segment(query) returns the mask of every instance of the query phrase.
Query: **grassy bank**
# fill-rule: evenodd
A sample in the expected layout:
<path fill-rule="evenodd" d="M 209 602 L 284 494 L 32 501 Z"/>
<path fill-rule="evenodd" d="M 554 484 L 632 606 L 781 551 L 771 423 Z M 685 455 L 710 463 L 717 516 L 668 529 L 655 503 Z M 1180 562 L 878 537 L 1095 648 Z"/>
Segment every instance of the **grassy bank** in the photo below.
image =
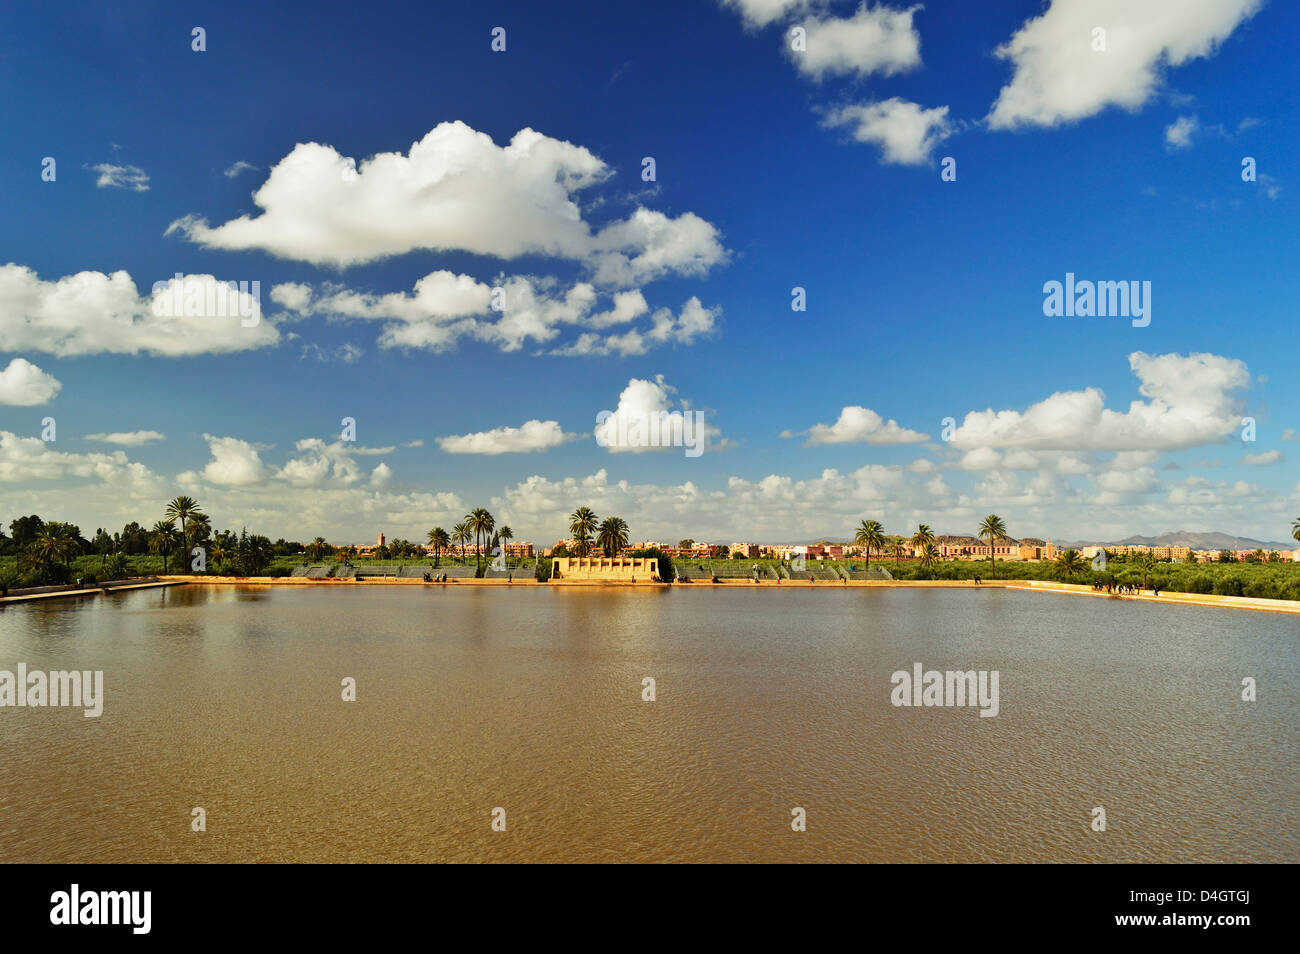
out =
<path fill-rule="evenodd" d="M 1158 562 L 1145 571 L 1135 562 L 1112 559 L 1105 572 L 1095 572 L 1085 563 L 1082 570 L 1068 576 L 1055 562 L 997 562 L 996 579 L 1064 582 L 1088 585 L 1097 582 L 1182 593 L 1300 600 L 1300 563 L 1222 563 L 1196 564 Z M 995 578 L 988 561 L 947 560 L 926 567 L 918 560 L 885 560 L 872 560 L 872 566 L 882 567 L 898 581 L 952 581 Z M 807 568 L 834 572 L 841 577 L 850 569 L 861 571 L 865 565 L 861 560 L 809 560 Z M 702 561 L 712 566 L 739 565 L 746 571 L 756 563 L 775 576 L 779 561 L 761 559 L 736 561 Z M 800 572 L 786 566 L 786 574 L 799 580 Z M 693 561 L 675 561 L 693 566 Z"/>
<path fill-rule="evenodd" d="M 1275 599 L 1300 600 L 1300 563 L 1224 563 L 1194 564 L 1159 562 L 1145 572 L 1144 588 L 1195 594 L 1207 594 Z M 1088 584 L 1098 582 L 1141 587 L 1144 582 L 1144 573 L 1140 565 L 1111 560 L 1105 573 L 1087 569 L 1068 577 L 1055 563 L 997 562 L 996 575 L 998 579 L 1042 580 Z M 898 580 L 954 580 L 992 577 L 988 561 L 946 561 L 926 570 L 918 561 L 885 561 L 881 564 Z"/>

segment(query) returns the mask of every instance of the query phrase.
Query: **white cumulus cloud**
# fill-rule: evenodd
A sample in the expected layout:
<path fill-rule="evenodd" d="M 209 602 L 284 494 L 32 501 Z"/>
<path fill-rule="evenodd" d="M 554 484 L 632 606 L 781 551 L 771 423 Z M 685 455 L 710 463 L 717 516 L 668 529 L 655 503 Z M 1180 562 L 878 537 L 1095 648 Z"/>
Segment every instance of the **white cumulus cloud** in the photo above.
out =
<path fill-rule="evenodd" d="M 708 424 L 705 412 L 691 408 L 689 402 L 672 398 L 677 390 L 659 374 L 653 380 L 632 378 L 620 394 L 617 406 L 613 411 L 603 411 L 598 414 L 594 434 L 598 445 L 612 452 L 638 452 L 687 448 L 687 456 L 696 456 L 709 446 L 710 440 L 724 446 L 726 441 L 717 441 L 720 435 L 716 427 Z"/>
<path fill-rule="evenodd" d="M 0 373 L 0 405 L 23 406 L 31 406 L 49 403 L 59 392 L 63 386 L 55 377 L 23 358 L 14 358 Z"/>
<path fill-rule="evenodd" d="M 100 174 L 95 185 L 99 188 L 122 188 L 138 192 L 148 191 L 150 178 L 144 170 L 132 165 L 119 165 L 107 163 L 90 166 L 90 170 Z"/>
<path fill-rule="evenodd" d="M 817 80 L 836 74 L 855 74 L 864 78 L 876 72 L 886 76 L 921 66 L 920 35 L 913 23 L 913 16 L 918 7 L 895 9 L 883 6 L 871 7 L 863 3 L 852 17 L 812 16 L 796 24 L 804 30 L 805 48 L 798 51 L 786 42 L 787 54 L 800 72 Z"/>
<path fill-rule="evenodd" d="M 1261 0 L 1053 0 L 1044 13 L 1025 22 L 996 53 L 1014 66 L 1011 80 L 1001 91 L 988 117 L 990 127 L 1052 126 L 1089 117 L 1112 105 L 1134 110 L 1145 104 L 1159 87 L 1164 70 L 1211 54 L 1239 25 L 1262 6 Z M 1097 49 L 1094 30 L 1104 30 L 1104 50 Z"/>
<path fill-rule="evenodd" d="M 1249 466 L 1269 466 L 1284 461 L 1284 456 L 1280 450 L 1275 449 L 1253 454 L 1246 454 L 1241 458 L 1241 462 Z"/>
<path fill-rule="evenodd" d="M 30 268 L 11 263 L 0 267 L 0 339 L 8 349 L 39 351 L 62 357 L 106 353 L 127 354 L 148 353 L 169 357 L 244 351 L 273 345 L 279 341 L 279 331 L 266 319 L 244 328 L 244 314 L 253 314 L 258 306 L 251 292 L 232 294 L 227 284 L 209 275 L 186 275 L 178 286 L 173 275 L 159 284 L 158 293 L 141 296 L 128 272 L 103 273 L 89 270 L 52 281 L 43 280 Z M 171 315 L 175 287 L 182 289 L 181 306 L 193 303 L 190 314 Z M 228 301 L 226 315 L 207 308 L 209 303 Z"/>
<path fill-rule="evenodd" d="M 98 442 L 115 444 L 127 447 L 136 447 L 159 441 L 165 440 L 165 434 L 152 430 L 140 430 L 129 432 L 118 432 L 87 434 L 85 439 Z"/>
<path fill-rule="evenodd" d="M 927 109 L 915 103 L 895 97 L 885 101 L 845 106 L 828 113 L 823 123 L 831 127 L 846 127 L 857 141 L 877 146 L 881 149 L 883 162 L 895 164 L 920 164 L 928 161 L 935 145 L 952 134 L 954 126 L 947 118 L 948 106 Z"/>
<path fill-rule="evenodd" d="M 255 445 L 237 438 L 204 434 L 204 439 L 208 442 L 211 458 L 202 471 L 203 479 L 222 486 L 239 487 L 258 485 L 266 480 L 267 470 Z"/>
<path fill-rule="evenodd" d="M 178 219 L 167 228 L 207 247 L 232 250 L 261 249 L 284 258 L 342 266 L 359 264 L 420 249 L 465 251 L 505 259 L 533 254 L 580 262 L 603 284 L 632 284 L 670 273 L 698 274 L 727 258 L 715 227 L 689 211 L 675 218 L 639 207 L 629 218 L 596 229 L 584 219 L 576 197 L 613 174 L 605 163 L 585 148 L 524 128 L 504 147 L 460 121 L 440 123 L 405 153 L 381 153 L 359 163 L 320 143 L 300 143 L 273 168 L 252 199 L 261 211 L 214 226 L 195 214 Z"/>
<path fill-rule="evenodd" d="M 565 433 L 558 422 L 552 420 L 544 421 L 533 419 L 518 427 L 502 426 L 487 431 L 438 438 L 438 445 L 447 453 L 464 454 L 497 455 L 507 453 L 524 453 L 540 451 L 561 445 L 581 435 Z"/>
<path fill-rule="evenodd" d="M 813 0 L 723 0 L 724 5 L 739 10 L 748 26 L 755 27 L 762 27 L 782 19 L 790 14 L 800 12 L 813 6 Z"/>
<path fill-rule="evenodd" d="M 1054 394 L 1024 410 L 971 411 L 954 433 L 950 444 L 959 449 L 1004 447 L 1069 450 L 1174 450 L 1219 441 L 1239 428 L 1244 407 L 1239 391 L 1247 387 L 1251 378 L 1244 362 L 1211 354 L 1157 355 L 1135 352 L 1129 356 L 1129 366 L 1140 382 L 1139 391 L 1148 400 L 1131 402 L 1126 412 L 1105 408 L 1105 393 L 1096 388 Z"/>
<path fill-rule="evenodd" d="M 1194 116 L 1181 116 L 1165 128 L 1165 142 L 1172 149 L 1181 149 L 1189 147 L 1192 143 L 1193 138 L 1199 127 L 1198 119 Z"/>
<path fill-rule="evenodd" d="M 892 419 L 885 421 L 876 411 L 860 406 L 847 406 L 842 409 L 836 423 L 829 425 L 818 423 L 810 428 L 805 446 L 815 446 L 831 444 L 865 443 L 875 445 L 890 445 L 922 442 L 928 439 L 928 435 L 904 428 Z M 782 436 L 795 436 L 787 433 Z"/>

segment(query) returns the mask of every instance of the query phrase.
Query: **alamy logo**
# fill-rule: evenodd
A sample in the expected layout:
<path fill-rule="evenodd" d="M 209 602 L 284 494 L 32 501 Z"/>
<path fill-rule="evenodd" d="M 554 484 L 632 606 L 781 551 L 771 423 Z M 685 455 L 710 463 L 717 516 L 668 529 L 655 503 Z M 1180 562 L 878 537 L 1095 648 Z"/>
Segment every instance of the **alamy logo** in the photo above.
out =
<path fill-rule="evenodd" d="M 701 457 L 707 435 L 704 412 L 700 410 L 676 411 L 659 410 L 640 413 L 621 410 L 617 412 L 605 410 L 597 414 L 595 435 L 598 446 L 609 448 L 629 450 L 652 448 L 683 447 L 687 458 Z"/>
<path fill-rule="evenodd" d="M 67 707 L 82 708 L 86 718 L 98 718 L 103 712 L 103 671 L 28 671 L 26 663 L 19 663 L 16 672 L 0 669 L 0 707 Z"/>
<path fill-rule="evenodd" d="M 256 326 L 261 322 L 260 281 L 222 282 L 207 276 L 188 276 L 178 272 L 173 279 L 155 283 L 152 289 L 152 310 L 155 317 L 172 318 L 188 317 L 211 318 L 240 318 L 240 326 L 247 328 Z"/>
<path fill-rule="evenodd" d="M 1042 312 L 1049 317 L 1131 317 L 1132 327 L 1146 327 L 1151 321 L 1151 281 L 1076 281 L 1074 272 L 1067 272 L 1064 284 L 1054 280 L 1046 282 L 1042 289 L 1045 295 Z"/>
<path fill-rule="evenodd" d="M 74 883 L 68 891 L 56 891 L 51 896 L 50 922 L 55 925 L 131 925 L 135 934 L 149 934 L 151 927 L 151 891 L 81 891 L 79 885 Z"/>
<path fill-rule="evenodd" d="M 947 707 L 980 706 L 980 717 L 997 717 L 999 710 L 999 671 L 923 671 L 922 663 L 916 662 L 912 672 L 900 670 L 893 673 L 890 680 L 894 687 L 891 693 L 891 703 L 896 707 Z"/>

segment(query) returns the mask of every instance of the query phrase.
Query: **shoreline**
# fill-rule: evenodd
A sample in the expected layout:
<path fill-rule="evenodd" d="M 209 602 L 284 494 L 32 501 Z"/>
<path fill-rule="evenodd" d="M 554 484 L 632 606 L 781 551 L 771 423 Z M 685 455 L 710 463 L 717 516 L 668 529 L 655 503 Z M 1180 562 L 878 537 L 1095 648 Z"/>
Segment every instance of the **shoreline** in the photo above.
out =
<path fill-rule="evenodd" d="M 1092 589 L 1091 585 L 1032 580 L 990 580 L 976 584 L 971 580 L 793 581 L 753 581 L 746 578 L 669 584 L 654 582 L 564 580 L 541 583 L 531 578 L 518 580 L 461 578 L 439 583 L 412 578 L 372 578 L 367 580 L 293 577 L 217 577 L 161 576 L 150 582 L 15 596 L 0 598 L 0 606 L 46 600 L 94 596 L 125 590 L 134 590 L 181 585 L 216 586 L 295 586 L 299 587 L 408 586 L 432 587 L 465 586 L 624 588 L 650 588 L 663 589 L 674 586 L 696 589 L 731 588 L 768 590 L 877 588 L 881 589 L 940 588 L 980 589 L 997 588 L 1086 596 L 1124 601 L 1175 604 L 1300 615 L 1300 601 L 1296 601 L 1165 591 L 1157 596 L 1148 591 L 1125 596 Z"/>
<path fill-rule="evenodd" d="M 12 595 L 0 598 L 0 606 L 19 603 L 36 602 L 49 599 L 59 599 L 100 596 L 120 591 L 175 586 L 189 581 L 185 578 L 159 577 L 158 579 L 139 583 L 123 583 L 106 587 L 94 586 L 86 586 L 79 589 L 58 590 L 50 592 Z"/>

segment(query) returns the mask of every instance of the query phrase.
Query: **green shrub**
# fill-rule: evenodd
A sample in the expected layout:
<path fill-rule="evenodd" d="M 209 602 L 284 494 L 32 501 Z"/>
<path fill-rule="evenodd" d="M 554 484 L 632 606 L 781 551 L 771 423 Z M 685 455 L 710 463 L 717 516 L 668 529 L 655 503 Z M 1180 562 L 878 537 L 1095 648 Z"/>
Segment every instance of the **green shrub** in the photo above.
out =
<path fill-rule="evenodd" d="M 1252 579 L 1246 583 L 1243 589 L 1244 596 L 1256 598 L 1274 599 L 1279 598 L 1278 588 L 1273 581 L 1266 579 Z"/>
<path fill-rule="evenodd" d="M 1239 596 L 1243 596 L 1243 586 L 1241 580 L 1236 577 L 1225 577 L 1215 581 L 1212 592 L 1216 595 Z"/>
<path fill-rule="evenodd" d="M 654 547 L 632 551 L 629 555 L 635 558 L 657 558 L 657 574 L 660 581 L 670 583 L 675 581 L 676 577 L 675 568 L 670 557 L 658 548 Z"/>

